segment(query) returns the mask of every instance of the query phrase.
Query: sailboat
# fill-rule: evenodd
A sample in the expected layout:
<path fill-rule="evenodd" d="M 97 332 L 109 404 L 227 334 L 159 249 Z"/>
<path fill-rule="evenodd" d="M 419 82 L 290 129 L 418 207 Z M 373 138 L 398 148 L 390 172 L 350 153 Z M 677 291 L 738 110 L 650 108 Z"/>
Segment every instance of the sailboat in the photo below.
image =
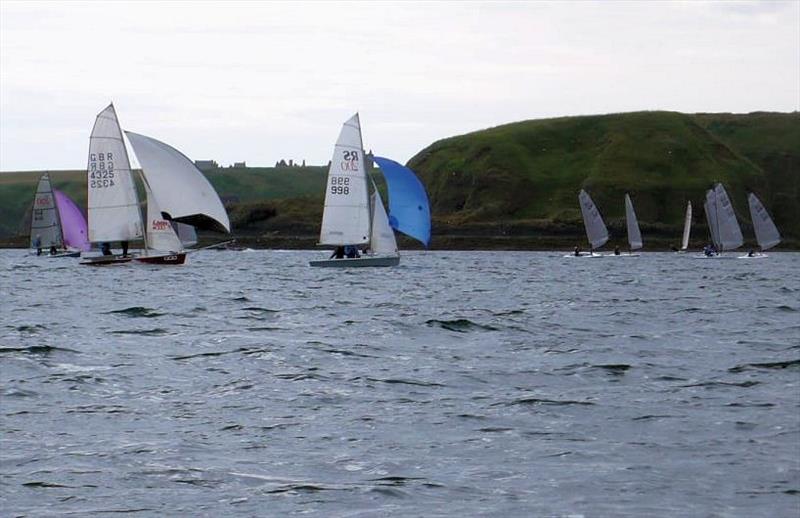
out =
<path fill-rule="evenodd" d="M 707 253 L 699 257 L 717 257 L 724 251 L 734 250 L 743 245 L 743 237 L 732 205 L 727 193 L 722 185 L 718 183 L 711 189 L 707 190 L 704 208 L 713 245 L 716 252 Z"/>
<path fill-rule="evenodd" d="M 748 201 L 751 218 L 755 234 L 760 250 L 757 254 L 753 252 L 739 258 L 755 258 L 768 257 L 764 252 L 780 243 L 781 237 L 772 219 L 761 202 L 755 194 L 749 192 Z"/>
<path fill-rule="evenodd" d="M 576 247 L 576 252 L 564 257 L 601 257 L 600 253 L 595 255 L 594 250 L 600 248 L 608 241 L 609 237 L 607 228 L 597 208 L 589 195 L 585 190 L 581 190 L 578 197 L 585 229 L 590 246 L 590 253 L 579 252 Z"/>
<path fill-rule="evenodd" d="M 52 188 L 48 172 L 44 173 L 38 183 L 32 209 L 30 237 L 31 241 L 31 247 L 37 249 L 37 255 L 42 255 L 42 249 L 49 249 L 48 257 L 79 257 L 82 250 L 87 250 L 86 233 L 86 223 L 80 210 L 68 196 L 62 192 Z"/>
<path fill-rule="evenodd" d="M 119 264 L 133 260 L 153 264 L 183 264 L 186 257 L 184 247 L 173 226 L 173 222 L 228 232 L 230 228 L 228 217 L 218 196 L 208 181 L 187 157 L 167 144 L 143 135 L 126 132 L 142 167 L 141 179 L 147 196 L 147 225 L 143 224 L 130 164 L 121 129 L 112 103 L 97 116 L 90 142 L 88 177 L 89 182 L 89 239 L 93 243 L 123 242 L 123 255 L 106 254 L 87 258 L 80 264 L 98 265 Z M 144 240 L 144 253 L 136 256 L 125 253 L 127 245 L 130 240 Z"/>
<path fill-rule="evenodd" d="M 344 123 L 336 143 L 329 170 L 319 244 L 336 247 L 337 251 L 329 259 L 309 261 L 312 267 L 385 267 L 398 265 L 400 260 L 394 229 L 398 229 L 420 240 L 427 246 L 430 239 L 430 213 L 427 196 L 420 182 L 410 170 L 391 160 L 379 157 L 373 157 L 384 173 L 389 189 L 390 207 L 398 207 L 391 224 L 380 196 L 374 184 L 370 195 L 366 171 L 359 115 L 356 114 Z M 417 208 L 417 214 L 412 216 L 404 209 L 410 204 Z M 348 249 L 355 252 L 343 257 L 343 250 Z M 366 248 L 366 252 L 360 256 L 356 251 L 360 248 Z"/>
<path fill-rule="evenodd" d="M 688 249 L 691 228 L 692 218 L 692 208 L 691 201 L 688 201 L 686 210 L 685 215 L 684 226 L 682 238 L 681 245 L 679 252 L 686 252 Z"/>
<path fill-rule="evenodd" d="M 627 234 L 629 246 L 629 254 L 626 256 L 637 256 L 640 254 L 633 254 L 633 250 L 640 250 L 643 246 L 642 237 L 632 202 L 630 197 L 626 192 L 625 197 L 626 219 Z"/>

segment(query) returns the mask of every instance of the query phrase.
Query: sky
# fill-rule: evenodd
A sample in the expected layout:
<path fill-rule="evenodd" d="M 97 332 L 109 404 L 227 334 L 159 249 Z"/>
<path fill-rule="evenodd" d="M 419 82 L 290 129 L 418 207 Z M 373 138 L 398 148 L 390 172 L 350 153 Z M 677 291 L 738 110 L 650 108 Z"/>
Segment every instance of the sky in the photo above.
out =
<path fill-rule="evenodd" d="M 0 0 L 0 171 L 86 168 L 89 136 L 96 114 L 113 101 L 123 128 L 164 141 L 193 159 L 213 159 L 224 165 L 243 160 L 252 166 L 270 166 L 282 158 L 322 165 L 329 160 L 342 123 L 355 112 L 360 112 L 365 150 L 403 162 L 436 140 L 506 123 L 537 118 L 649 110 L 703 112 L 800 111 L 800 0 L 712 2 L 289 2 L 28 2 Z"/>

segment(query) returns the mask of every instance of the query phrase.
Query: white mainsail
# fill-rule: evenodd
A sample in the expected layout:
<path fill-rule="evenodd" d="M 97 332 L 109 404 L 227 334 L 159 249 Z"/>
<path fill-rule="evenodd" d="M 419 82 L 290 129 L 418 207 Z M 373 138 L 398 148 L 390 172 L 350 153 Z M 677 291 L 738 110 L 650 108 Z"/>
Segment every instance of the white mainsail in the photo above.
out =
<path fill-rule="evenodd" d="M 625 195 L 626 221 L 627 231 L 629 246 L 631 250 L 636 250 L 642 248 L 643 244 L 640 230 L 632 202 L 627 192 Z"/>
<path fill-rule="evenodd" d="M 147 181 L 145 179 L 144 184 L 147 196 L 147 202 L 146 243 L 147 249 L 162 252 L 171 252 L 176 253 L 183 250 L 183 246 L 172 226 L 170 222 L 163 218 L 161 209 Z"/>
<path fill-rule="evenodd" d="M 704 202 L 704 209 L 709 231 L 713 245 L 718 251 L 721 250 L 721 246 L 719 236 L 719 232 L 716 197 L 712 188 L 706 192 L 706 198 Z"/>
<path fill-rule="evenodd" d="M 756 238 L 760 248 L 764 251 L 776 246 L 781 240 L 780 235 L 772 219 L 759 199 L 751 192 L 748 197 L 749 208 Z"/>
<path fill-rule="evenodd" d="M 690 234 L 692 218 L 692 208 L 691 201 L 688 201 L 686 211 L 685 218 L 684 227 L 681 246 L 681 250 L 686 251 L 688 248 Z"/>
<path fill-rule="evenodd" d="M 343 125 L 335 147 L 328 174 L 325 202 L 319 244 L 339 246 L 363 244 L 369 242 L 370 230 L 370 221 L 369 198 L 359 115 L 355 114 Z"/>
<path fill-rule="evenodd" d="M 372 195 L 373 216 L 370 243 L 370 248 L 375 255 L 398 255 L 398 251 L 397 244 L 394 232 L 390 225 L 386 212 L 379 193 L 376 189 Z"/>
<path fill-rule="evenodd" d="M 112 104 L 98 114 L 91 134 L 88 167 L 88 219 L 89 241 L 95 243 L 140 239 L 143 235 L 141 216 L 137 195 L 131 174 L 129 161 L 122 134 L 114 108 Z"/>
<path fill-rule="evenodd" d="M 600 247 L 608 241 L 609 237 L 607 229 L 598 210 L 589 195 L 582 189 L 579 194 L 579 202 L 586 231 L 588 240 L 591 244 L 591 248 L 595 249 Z"/>
<path fill-rule="evenodd" d="M 126 131 L 129 140 L 142 167 L 144 176 L 153 192 L 157 193 L 160 209 L 168 215 L 169 219 L 186 222 L 196 226 L 206 227 L 216 230 L 230 232 L 230 222 L 226 211 L 216 192 L 204 175 L 197 168 L 192 161 L 179 151 L 164 143 L 146 136 Z"/>
<path fill-rule="evenodd" d="M 44 173 L 40 179 L 37 188 L 32 209 L 30 236 L 32 248 L 49 248 L 54 246 L 60 249 L 63 245 L 62 230 L 54 195 L 48 174 Z"/>
<path fill-rule="evenodd" d="M 733 250 L 743 245 L 743 236 L 735 215 L 734 209 L 728 196 L 722 184 L 717 184 L 714 189 L 714 194 L 716 198 L 716 205 L 719 231 L 720 251 L 727 250 Z"/>

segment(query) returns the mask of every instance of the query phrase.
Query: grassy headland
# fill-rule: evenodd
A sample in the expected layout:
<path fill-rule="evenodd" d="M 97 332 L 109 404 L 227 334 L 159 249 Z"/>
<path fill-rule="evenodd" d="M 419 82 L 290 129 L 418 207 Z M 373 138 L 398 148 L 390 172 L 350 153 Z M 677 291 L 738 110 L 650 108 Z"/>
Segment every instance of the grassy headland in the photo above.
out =
<path fill-rule="evenodd" d="M 723 181 L 731 196 L 748 242 L 753 242 L 745 193 L 755 191 L 769 209 L 784 237 L 786 247 L 797 248 L 800 244 L 800 113 L 707 114 L 690 115 L 672 112 L 639 112 L 633 113 L 534 120 L 514 123 L 437 141 L 408 161 L 427 187 L 433 209 L 433 248 L 533 249 L 566 247 L 585 242 L 576 196 L 581 187 L 589 191 L 610 227 L 613 244 L 625 245 L 623 194 L 631 193 L 648 249 L 663 249 L 678 241 L 687 199 L 695 206 L 694 246 L 700 246 L 706 239 L 702 202 L 705 190 L 714 182 Z M 256 247 L 313 247 L 318 234 L 327 166 L 265 168 L 221 168 L 205 173 L 228 207 L 235 238 Z M 25 243 L 15 236 L 26 235 L 31 201 L 40 172 L 0 173 L 0 239 Z M 53 186 L 66 192 L 82 207 L 87 202 L 84 171 L 53 171 Z M 411 240 L 401 240 L 401 248 L 417 247 Z M 379 172 L 374 176 L 382 184 Z"/>

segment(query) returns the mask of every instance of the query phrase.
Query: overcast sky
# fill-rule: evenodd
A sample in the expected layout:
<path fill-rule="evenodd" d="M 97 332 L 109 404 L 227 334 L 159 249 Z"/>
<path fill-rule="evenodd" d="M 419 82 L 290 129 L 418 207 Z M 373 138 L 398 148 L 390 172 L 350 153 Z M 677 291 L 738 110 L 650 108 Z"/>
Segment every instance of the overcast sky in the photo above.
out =
<path fill-rule="evenodd" d="M 195 159 L 215 159 L 222 164 L 245 160 L 251 165 L 272 165 L 282 157 L 327 164 L 342 122 L 360 111 L 365 148 L 403 162 L 435 140 L 509 122 L 534 118 L 642 110 L 697 112 L 797 111 L 800 107 L 800 1 L 768 2 L 556 2 L 470 3 L 188 2 L 18 2 L 3 0 L 0 4 L 0 171 L 85 168 L 89 134 L 96 114 L 113 100 L 124 129 L 161 139 Z"/>

